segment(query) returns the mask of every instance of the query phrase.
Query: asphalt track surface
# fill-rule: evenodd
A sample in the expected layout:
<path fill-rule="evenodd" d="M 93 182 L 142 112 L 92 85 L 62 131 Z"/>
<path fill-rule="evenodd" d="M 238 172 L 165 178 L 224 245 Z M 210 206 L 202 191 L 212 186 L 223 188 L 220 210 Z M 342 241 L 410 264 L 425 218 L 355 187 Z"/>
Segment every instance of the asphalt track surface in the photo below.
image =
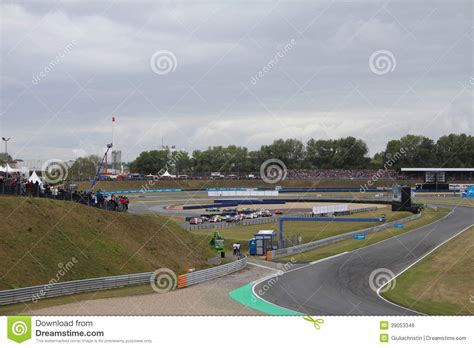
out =
<path fill-rule="evenodd" d="M 422 257 L 447 240 L 474 223 L 474 208 L 459 206 L 446 206 L 453 209 L 452 213 L 446 217 L 434 223 L 366 247 L 287 272 L 275 278 L 266 279 L 255 286 L 254 291 L 259 297 L 273 304 L 305 314 L 316 315 L 415 315 L 419 313 L 400 307 L 381 298 L 376 292 L 377 286 L 370 286 L 369 279 L 371 273 L 378 269 L 385 268 L 397 275 Z"/>
<path fill-rule="evenodd" d="M 208 197 L 206 192 L 182 192 L 180 193 L 164 193 L 153 195 L 148 194 L 131 201 L 129 208 L 129 212 L 146 214 L 155 213 L 166 215 L 181 216 L 183 217 L 188 216 L 198 217 L 202 214 L 193 210 L 180 210 L 166 209 L 167 206 L 178 204 L 186 205 L 207 204 L 211 204 L 217 197 Z M 329 200 L 340 201 L 338 200 L 344 201 L 348 200 L 354 203 L 358 203 L 360 200 L 349 194 L 343 194 L 335 196 L 329 196 L 319 197 L 315 194 L 297 195 L 281 194 L 280 199 L 288 199 L 305 201 L 305 199 L 313 199 L 317 202 L 318 201 L 325 202 Z M 387 197 L 383 197 L 379 199 L 374 199 L 374 203 L 386 204 Z M 246 197 L 249 199 L 256 199 L 251 197 Z M 253 206 L 249 205 L 250 209 Z"/>

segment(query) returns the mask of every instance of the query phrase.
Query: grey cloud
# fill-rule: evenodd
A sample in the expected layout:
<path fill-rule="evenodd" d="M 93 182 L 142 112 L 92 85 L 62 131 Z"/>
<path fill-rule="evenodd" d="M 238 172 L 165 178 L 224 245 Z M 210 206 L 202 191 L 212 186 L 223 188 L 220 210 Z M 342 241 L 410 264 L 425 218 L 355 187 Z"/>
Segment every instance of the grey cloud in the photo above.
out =
<path fill-rule="evenodd" d="M 16 156 L 28 159 L 73 158 L 80 152 L 99 153 L 111 136 L 111 115 L 117 116 L 117 145 L 123 149 L 126 159 L 133 159 L 140 151 L 159 146 L 162 138 L 188 150 L 220 144 L 234 143 L 254 148 L 277 137 L 296 137 L 304 141 L 311 137 L 359 136 L 367 141 L 372 153 L 381 150 L 387 140 L 412 132 L 434 137 L 451 132 L 472 132 L 472 63 L 471 3 L 467 1 L 392 1 L 384 6 L 380 1 L 308 2 L 202 2 L 140 1 L 99 2 L 42 1 L 35 3 L 2 2 L 2 26 L 1 107 L 0 133 L 13 137 L 10 147 Z M 390 50 L 396 58 L 396 67 L 393 72 L 379 76 L 369 70 L 369 57 L 376 50 Z M 176 70 L 168 75 L 155 75 L 150 66 L 150 58 L 154 52 L 165 49 L 174 53 L 178 63 Z M 253 85 L 251 78 L 267 67 L 279 50 L 292 39 L 297 43 Z M 72 48 L 55 64 L 50 63 L 72 43 Z M 47 73 L 34 85 L 31 79 L 46 69 Z M 424 127 L 438 113 L 439 121 Z"/>

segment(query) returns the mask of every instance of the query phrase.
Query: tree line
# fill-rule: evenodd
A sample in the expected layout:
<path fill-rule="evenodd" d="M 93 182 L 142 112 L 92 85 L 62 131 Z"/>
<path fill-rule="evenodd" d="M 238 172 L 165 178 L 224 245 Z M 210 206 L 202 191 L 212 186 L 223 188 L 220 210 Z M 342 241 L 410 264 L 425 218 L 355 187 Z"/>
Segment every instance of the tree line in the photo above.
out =
<path fill-rule="evenodd" d="M 388 141 L 384 151 L 377 153 L 372 157 L 368 156 L 369 149 L 364 140 L 351 137 L 324 140 L 320 139 L 311 139 L 305 144 L 297 139 L 278 139 L 267 145 L 262 145 L 260 149 L 251 151 L 246 148 L 234 145 L 209 147 L 205 150 L 195 150 L 191 153 L 167 148 L 142 152 L 135 160 L 129 163 L 130 172 L 150 173 L 155 174 L 167 169 L 174 174 L 186 174 L 215 172 L 232 173 L 258 173 L 263 162 L 272 158 L 278 159 L 284 162 L 288 169 L 373 169 L 386 168 L 388 163 L 391 169 L 398 170 L 402 167 L 474 167 L 474 137 L 466 134 L 450 134 L 441 137 L 435 141 L 427 137 L 419 135 L 407 135 L 400 138 Z"/>

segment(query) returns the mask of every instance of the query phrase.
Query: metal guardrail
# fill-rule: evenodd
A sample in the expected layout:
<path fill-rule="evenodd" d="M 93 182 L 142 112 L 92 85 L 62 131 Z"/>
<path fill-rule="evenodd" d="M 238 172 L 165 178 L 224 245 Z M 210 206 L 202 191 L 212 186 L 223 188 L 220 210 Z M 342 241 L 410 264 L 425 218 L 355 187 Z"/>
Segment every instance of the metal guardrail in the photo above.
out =
<path fill-rule="evenodd" d="M 338 216 L 350 215 L 363 212 L 373 211 L 378 210 L 378 207 L 376 206 L 372 207 L 369 207 L 353 209 L 350 209 L 346 211 L 338 212 L 335 214 L 333 215 Z M 314 217 L 321 216 L 324 214 L 316 214 L 310 213 L 306 213 L 302 216 L 309 217 Z"/>
<path fill-rule="evenodd" d="M 225 222 L 215 223 L 208 223 L 196 225 L 191 225 L 188 223 L 181 224 L 181 227 L 188 231 L 208 229 L 219 229 L 235 227 L 242 226 L 247 226 L 254 225 L 271 223 L 275 223 L 278 221 L 278 217 L 269 217 L 267 218 L 247 219 L 239 222 L 229 223 Z"/>
<path fill-rule="evenodd" d="M 247 259 L 246 257 L 226 264 L 211 268 L 193 272 L 178 276 L 178 288 L 182 288 L 186 287 L 206 281 L 221 277 L 240 270 L 247 266 Z"/>
<path fill-rule="evenodd" d="M 106 277 L 71 281 L 54 283 L 23 288 L 0 291 L 0 305 L 4 305 L 30 301 L 35 302 L 41 299 L 46 298 L 68 295 L 91 291 L 111 289 L 134 285 L 140 285 L 150 283 L 150 279 L 154 274 L 152 272 Z"/>
<path fill-rule="evenodd" d="M 190 231 L 208 229 L 220 229 L 244 226 L 272 223 L 277 223 L 280 217 L 278 216 L 273 216 L 273 217 L 250 219 L 243 220 L 239 222 L 229 223 L 225 222 L 215 223 L 208 223 L 197 225 L 191 225 L 187 223 L 180 224 L 182 228 L 187 229 L 185 230 Z M 367 207 L 363 208 L 352 209 L 337 215 L 348 215 L 357 213 L 370 211 L 377 210 L 377 207 Z M 310 213 L 302 215 L 309 217 L 314 215 Z"/>
<path fill-rule="evenodd" d="M 0 291 L 0 305 L 7 305 L 16 303 L 29 301 L 36 302 L 41 299 L 87 292 L 111 289 L 138 285 L 149 284 L 155 276 L 155 272 L 146 272 L 144 273 L 132 274 L 97 278 L 54 283 L 23 288 L 6 290 Z M 178 288 L 188 286 L 217 278 L 243 269 L 247 264 L 247 259 L 245 258 L 239 260 L 215 267 L 193 272 L 178 276 Z M 185 280 L 184 286 L 179 286 L 183 279 Z"/>
<path fill-rule="evenodd" d="M 422 213 L 420 213 L 399 220 L 368 228 L 356 231 L 349 232 L 331 237 L 307 243 L 296 246 L 269 251 L 268 251 L 267 255 L 267 259 L 273 259 L 292 255 L 304 252 L 320 247 L 348 239 L 353 238 L 354 234 L 363 233 L 368 234 L 373 233 L 389 228 L 394 227 L 395 224 L 405 223 L 420 218 Z"/>

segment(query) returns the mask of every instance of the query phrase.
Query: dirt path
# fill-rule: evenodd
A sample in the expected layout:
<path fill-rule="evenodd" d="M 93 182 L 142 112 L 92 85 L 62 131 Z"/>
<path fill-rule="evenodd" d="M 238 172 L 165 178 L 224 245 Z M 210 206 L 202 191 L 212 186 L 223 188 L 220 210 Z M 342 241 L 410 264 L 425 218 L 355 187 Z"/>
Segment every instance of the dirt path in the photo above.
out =
<path fill-rule="evenodd" d="M 29 311 L 26 315 L 261 315 L 261 313 L 246 307 L 230 298 L 227 292 L 273 273 L 270 269 L 249 265 L 246 269 L 224 277 L 187 288 L 163 294 L 151 294 L 83 301 Z"/>

